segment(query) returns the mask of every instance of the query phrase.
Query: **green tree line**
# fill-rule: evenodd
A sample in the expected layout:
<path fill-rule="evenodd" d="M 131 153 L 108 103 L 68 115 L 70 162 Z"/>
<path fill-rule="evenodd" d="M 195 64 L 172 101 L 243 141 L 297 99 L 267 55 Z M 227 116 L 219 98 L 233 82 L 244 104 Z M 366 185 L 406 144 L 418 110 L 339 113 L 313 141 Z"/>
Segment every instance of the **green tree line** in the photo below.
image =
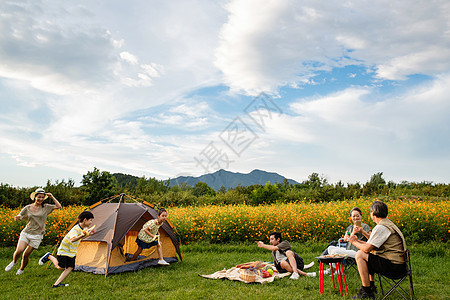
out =
<path fill-rule="evenodd" d="M 203 182 L 190 186 L 183 183 L 170 187 L 170 181 L 158 180 L 154 178 L 138 177 L 124 174 L 114 174 L 94 168 L 82 177 L 81 185 L 77 187 L 72 179 L 53 182 L 48 181 L 44 189 L 53 194 L 66 205 L 90 205 L 106 198 L 123 193 L 142 199 L 159 206 L 178 206 L 215 204 L 219 205 L 244 203 L 252 205 L 269 204 L 279 201 L 284 202 L 307 201 L 316 202 L 337 201 L 368 196 L 395 196 L 408 195 L 432 197 L 450 197 L 450 184 L 437 184 L 426 181 L 418 183 L 404 181 L 400 183 L 386 182 L 381 172 L 372 175 L 366 183 L 351 183 L 343 184 L 340 180 L 335 184 L 331 184 L 322 176 L 317 173 L 312 173 L 303 183 L 292 185 L 286 180 L 282 183 L 273 183 L 268 182 L 264 185 L 239 186 L 227 189 L 223 187 L 216 191 Z M 12 208 L 21 207 L 31 202 L 29 196 L 37 187 L 20 188 L 0 183 L 0 205 Z"/>

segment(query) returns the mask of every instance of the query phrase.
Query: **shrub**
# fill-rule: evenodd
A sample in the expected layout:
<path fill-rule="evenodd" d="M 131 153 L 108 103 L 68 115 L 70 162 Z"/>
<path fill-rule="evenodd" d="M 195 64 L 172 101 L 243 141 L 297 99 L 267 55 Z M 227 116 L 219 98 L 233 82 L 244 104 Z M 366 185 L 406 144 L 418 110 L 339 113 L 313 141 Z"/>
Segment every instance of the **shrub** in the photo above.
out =
<path fill-rule="evenodd" d="M 314 241 L 326 242 L 340 238 L 351 221 L 348 213 L 352 207 L 357 206 L 363 211 L 363 221 L 373 228 L 375 224 L 370 220 L 369 211 L 371 203 L 378 198 L 361 199 L 336 202 L 313 203 L 309 202 L 283 203 L 256 206 L 243 204 L 227 205 L 210 205 L 175 207 L 146 200 L 159 206 L 166 206 L 170 220 L 175 227 L 184 243 L 203 241 L 214 243 L 267 240 L 267 234 L 271 231 L 281 231 L 286 239 L 299 242 Z M 404 197 L 396 199 L 380 199 L 387 203 L 389 210 L 389 217 L 402 231 L 408 243 L 425 243 L 431 241 L 449 241 L 450 235 L 450 202 L 446 200 L 425 201 L 418 199 L 408 199 Z M 63 234 L 65 230 L 86 207 L 80 206 L 69 206 L 55 211 L 49 215 L 43 244 L 55 244 Z M 11 209 L 0 205 L 0 217 L 2 221 L 0 228 L 0 245 L 7 246 L 15 245 L 26 222 L 14 222 L 13 217 L 19 213 L 20 209 Z M 185 200 L 192 201 L 197 198 L 187 192 Z M 173 192 L 173 200 L 182 195 Z"/>
<path fill-rule="evenodd" d="M 270 204 L 275 202 L 280 198 L 281 194 L 281 193 L 278 188 L 277 184 L 272 185 L 268 181 L 264 186 L 260 186 L 252 190 L 251 194 L 250 195 L 250 203 L 254 205 L 265 204 Z"/>
<path fill-rule="evenodd" d="M 68 206 L 58 210 L 54 210 L 48 217 L 46 225 L 46 231 L 43 240 L 43 244 L 56 244 L 60 238 L 64 235 L 64 232 L 68 227 L 86 207 L 82 206 Z M 21 231 L 25 227 L 26 221 L 14 221 L 14 217 L 20 213 L 21 209 L 19 208 L 15 209 L 11 209 L 1 206 L 0 207 L 0 217 L 2 221 L 2 226 L 0 226 L 0 245 L 5 246 L 9 246 L 16 245 Z"/>
<path fill-rule="evenodd" d="M 340 238 L 351 221 L 348 213 L 352 207 L 359 206 L 363 212 L 363 221 L 373 228 L 376 224 L 371 221 L 369 214 L 369 208 L 374 199 L 369 198 L 337 202 L 315 203 L 304 202 L 294 203 L 282 203 L 260 206 L 238 205 L 218 206 L 214 205 L 201 207 L 172 207 L 169 212 L 169 218 L 176 227 L 184 242 L 206 241 L 214 243 L 265 240 L 269 232 L 275 230 L 283 232 L 284 236 L 291 241 L 330 241 Z M 394 200 L 383 199 L 389 206 L 389 217 L 403 232 L 408 242 L 448 241 L 450 236 L 449 222 L 449 210 L 450 206 L 448 201 Z"/>

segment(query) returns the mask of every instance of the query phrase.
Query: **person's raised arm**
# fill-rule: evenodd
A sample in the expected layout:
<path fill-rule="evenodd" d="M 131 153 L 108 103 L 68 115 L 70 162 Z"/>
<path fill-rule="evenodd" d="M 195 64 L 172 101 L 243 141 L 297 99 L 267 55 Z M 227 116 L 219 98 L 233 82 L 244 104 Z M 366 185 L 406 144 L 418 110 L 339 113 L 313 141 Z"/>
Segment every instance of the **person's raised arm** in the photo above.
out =
<path fill-rule="evenodd" d="M 362 226 L 354 226 L 353 232 L 351 233 L 355 234 L 359 232 L 360 233 L 365 237 L 368 239 L 369 239 L 371 234 L 371 230 L 370 229 L 367 233 Z"/>
<path fill-rule="evenodd" d="M 60 209 L 62 207 L 59 201 L 54 197 L 52 193 L 46 193 L 47 196 L 53 200 L 55 205 L 54 209 Z"/>
<path fill-rule="evenodd" d="M 83 230 L 82 234 L 78 235 L 74 237 L 70 238 L 70 241 L 73 243 L 79 240 L 89 236 L 89 233 L 88 232 Z"/>
<path fill-rule="evenodd" d="M 257 243 L 258 247 L 266 249 L 272 251 L 276 251 L 280 249 L 277 246 L 269 245 L 264 244 L 262 241 L 258 241 Z"/>
<path fill-rule="evenodd" d="M 355 246 L 360 250 L 366 253 L 368 253 L 375 248 L 373 245 L 363 241 L 359 240 L 356 235 L 351 235 L 349 239 L 349 242 L 353 244 Z"/>

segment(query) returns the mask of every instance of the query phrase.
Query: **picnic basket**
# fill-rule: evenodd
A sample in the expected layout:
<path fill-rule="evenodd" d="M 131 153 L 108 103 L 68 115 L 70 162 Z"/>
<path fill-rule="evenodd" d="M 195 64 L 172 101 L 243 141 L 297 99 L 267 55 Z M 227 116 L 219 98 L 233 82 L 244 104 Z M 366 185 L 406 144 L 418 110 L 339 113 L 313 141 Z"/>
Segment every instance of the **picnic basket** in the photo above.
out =
<path fill-rule="evenodd" d="M 248 269 L 241 269 L 240 274 L 240 279 L 247 282 L 255 282 L 256 278 L 256 274 L 255 271 Z"/>

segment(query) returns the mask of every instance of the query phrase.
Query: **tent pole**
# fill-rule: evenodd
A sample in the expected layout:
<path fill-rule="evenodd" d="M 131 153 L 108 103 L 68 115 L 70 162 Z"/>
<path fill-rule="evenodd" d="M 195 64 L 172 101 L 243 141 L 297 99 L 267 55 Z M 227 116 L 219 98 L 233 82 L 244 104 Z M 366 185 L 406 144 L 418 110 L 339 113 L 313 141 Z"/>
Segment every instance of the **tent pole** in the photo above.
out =
<path fill-rule="evenodd" d="M 108 198 L 103 199 L 99 202 L 104 202 L 105 200 L 105 203 L 108 203 L 120 196 L 121 195 L 115 195 L 113 196 L 112 196 Z M 109 201 L 106 201 L 107 200 Z"/>
<path fill-rule="evenodd" d="M 107 276 L 108 272 L 108 268 L 110 263 L 112 251 L 113 250 L 111 246 L 112 240 L 112 239 L 106 243 L 108 243 L 108 248 L 110 248 L 107 253 L 108 253 L 107 261 L 105 271 L 105 277 Z M 119 202 L 116 209 L 116 214 L 114 222 L 113 231 L 113 236 L 114 238 L 114 233 L 116 228 L 118 215 L 118 211 L 121 203 L 119 200 Z"/>

